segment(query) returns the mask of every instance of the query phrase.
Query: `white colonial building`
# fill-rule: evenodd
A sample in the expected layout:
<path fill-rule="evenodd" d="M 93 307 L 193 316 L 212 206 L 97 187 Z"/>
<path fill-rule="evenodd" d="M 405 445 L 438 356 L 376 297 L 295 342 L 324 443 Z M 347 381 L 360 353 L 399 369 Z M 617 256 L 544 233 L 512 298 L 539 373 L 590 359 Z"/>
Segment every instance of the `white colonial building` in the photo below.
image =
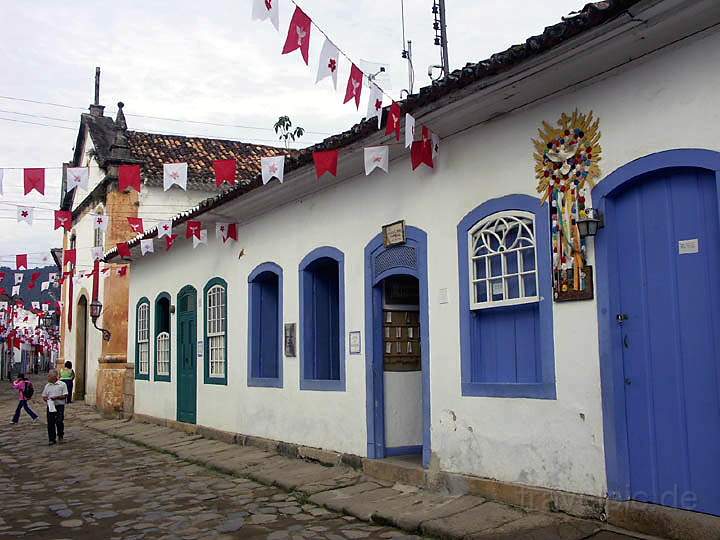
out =
<path fill-rule="evenodd" d="M 252 177 L 249 187 L 235 189 L 174 218 L 182 237 L 187 219 L 201 220 L 211 240 L 195 248 L 181 237 L 171 250 L 142 258 L 133 240 L 128 357 L 136 362 L 136 413 L 162 420 L 194 423 L 216 429 L 373 458 L 416 453 L 428 470 L 619 501 L 640 501 L 720 516 L 720 337 L 720 230 L 717 183 L 720 178 L 720 7 L 713 1 L 615 0 L 593 4 L 521 45 L 467 67 L 399 104 L 442 140 L 434 166 L 412 169 L 409 152 L 370 121 L 286 161 L 284 184 Z M 363 148 L 390 143 L 390 172 L 363 173 Z M 315 178 L 311 151 L 340 148 L 338 175 Z M 215 222 L 239 222 L 239 242 L 215 241 Z M 598 186 L 579 189 L 594 176 Z"/>

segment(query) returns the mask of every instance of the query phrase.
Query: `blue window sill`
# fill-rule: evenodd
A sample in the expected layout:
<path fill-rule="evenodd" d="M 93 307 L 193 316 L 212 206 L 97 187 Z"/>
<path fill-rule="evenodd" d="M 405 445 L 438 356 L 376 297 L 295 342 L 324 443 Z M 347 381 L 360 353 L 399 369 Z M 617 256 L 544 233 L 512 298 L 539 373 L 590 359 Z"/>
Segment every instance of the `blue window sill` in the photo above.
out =
<path fill-rule="evenodd" d="M 300 389 L 303 390 L 328 391 L 345 391 L 345 381 L 341 379 L 339 380 L 323 380 L 301 379 L 300 384 Z"/>
<path fill-rule="evenodd" d="M 283 388 L 283 382 L 280 377 L 274 378 L 270 378 L 250 377 L 247 382 L 248 387 L 260 387 L 279 388 Z"/>
<path fill-rule="evenodd" d="M 138 380 L 142 380 L 149 381 L 150 379 L 150 378 L 149 374 L 142 374 L 136 373 L 135 375 L 135 379 Z"/>
<path fill-rule="evenodd" d="M 204 382 L 204 384 L 219 385 L 227 385 L 227 378 L 217 378 L 205 377 Z"/>
<path fill-rule="evenodd" d="M 556 399 L 556 389 L 554 383 L 483 383 L 463 382 L 461 388 L 463 396 L 492 397 L 524 398 L 539 399 Z"/>

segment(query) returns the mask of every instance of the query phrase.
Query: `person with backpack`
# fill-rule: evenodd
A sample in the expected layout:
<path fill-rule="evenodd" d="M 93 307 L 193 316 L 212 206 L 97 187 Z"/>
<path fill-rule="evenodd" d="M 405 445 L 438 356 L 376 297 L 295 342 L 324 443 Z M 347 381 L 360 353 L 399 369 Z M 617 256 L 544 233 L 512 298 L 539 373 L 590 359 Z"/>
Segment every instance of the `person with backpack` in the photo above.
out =
<path fill-rule="evenodd" d="M 60 369 L 60 380 L 65 383 L 68 393 L 67 402 L 68 404 L 72 402 L 73 388 L 75 377 L 75 373 L 72 367 L 72 361 L 66 361 L 63 368 Z"/>
<path fill-rule="evenodd" d="M 28 400 L 31 399 L 34 394 L 34 388 L 31 381 L 28 380 L 23 373 L 20 373 L 17 378 L 12 384 L 12 387 L 18 391 L 18 405 L 11 421 L 12 424 L 17 424 L 20 418 L 21 410 L 25 410 L 27 414 L 31 417 L 33 421 L 37 421 L 38 415 L 32 410 L 28 404 Z"/>

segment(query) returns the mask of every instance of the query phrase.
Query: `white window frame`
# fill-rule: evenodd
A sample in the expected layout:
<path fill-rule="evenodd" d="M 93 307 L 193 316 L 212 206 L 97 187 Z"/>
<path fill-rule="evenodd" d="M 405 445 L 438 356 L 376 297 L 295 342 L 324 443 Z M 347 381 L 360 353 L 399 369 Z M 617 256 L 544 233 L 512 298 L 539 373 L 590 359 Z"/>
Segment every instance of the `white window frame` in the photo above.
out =
<path fill-rule="evenodd" d="M 539 290 L 536 227 L 534 213 L 516 210 L 508 210 L 494 213 L 482 219 L 468 231 L 468 254 L 470 298 L 470 309 L 474 310 L 479 309 L 535 303 L 540 301 Z M 520 255 L 521 250 L 526 250 L 529 246 L 512 247 L 492 252 L 488 255 L 476 255 L 475 236 L 480 233 L 490 225 L 500 221 L 531 221 L 532 225 L 531 241 L 534 259 L 534 270 L 524 272 Z M 503 300 L 492 300 L 491 282 L 497 279 L 502 279 L 503 289 Z M 524 296 L 524 277 L 532 274 L 535 278 L 535 296 Z M 500 255 L 501 265 L 501 273 L 497 276 L 491 276 L 490 267 L 490 258 L 494 255 Z M 508 298 L 508 278 L 514 278 L 518 279 L 519 298 Z M 516 273 L 507 273 L 506 255 L 514 252 L 518 257 Z M 476 294 L 476 284 L 484 281 L 487 288 L 487 300 L 483 302 L 478 301 Z M 476 275 L 475 260 L 485 258 L 486 268 L 485 278 L 478 278 Z"/>
<path fill-rule="evenodd" d="M 143 375 L 149 375 L 150 369 L 150 340 L 149 315 L 150 311 L 148 303 L 144 302 L 138 307 L 137 326 L 138 367 L 138 374 Z"/>
<path fill-rule="evenodd" d="M 226 305 L 227 299 L 225 286 L 216 283 L 207 291 L 206 306 L 208 351 L 208 373 L 210 378 L 224 378 L 226 375 Z"/>
<path fill-rule="evenodd" d="M 158 334 L 156 338 L 156 351 L 157 357 L 156 376 L 170 376 L 170 333 L 166 331 Z"/>

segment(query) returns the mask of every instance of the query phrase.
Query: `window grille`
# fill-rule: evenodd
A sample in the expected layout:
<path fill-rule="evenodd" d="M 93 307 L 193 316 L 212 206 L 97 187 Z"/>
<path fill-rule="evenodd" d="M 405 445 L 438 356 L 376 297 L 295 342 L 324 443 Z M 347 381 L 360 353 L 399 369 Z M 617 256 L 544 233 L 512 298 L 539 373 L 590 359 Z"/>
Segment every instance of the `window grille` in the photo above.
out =
<path fill-rule="evenodd" d="M 479 309 L 507 305 L 515 305 L 539 301 L 535 229 L 534 215 L 528 212 L 512 211 L 504 211 L 489 216 L 481 221 L 469 231 L 470 275 L 470 289 L 471 309 Z"/>
<path fill-rule="evenodd" d="M 150 360 L 149 351 L 149 304 L 143 304 L 138 308 L 137 325 L 137 336 L 138 358 L 138 373 L 144 375 L 149 374 L 149 364 Z"/>
<path fill-rule="evenodd" d="M 215 285 L 208 291 L 207 298 L 207 327 L 209 362 L 209 373 L 210 377 L 225 377 L 225 360 L 226 356 L 225 345 L 226 322 L 225 317 L 225 309 L 226 297 L 225 288 L 220 285 Z"/>
<path fill-rule="evenodd" d="M 161 332 L 157 337 L 156 345 L 157 359 L 157 375 L 162 376 L 170 376 L 170 337 L 168 332 Z"/>

